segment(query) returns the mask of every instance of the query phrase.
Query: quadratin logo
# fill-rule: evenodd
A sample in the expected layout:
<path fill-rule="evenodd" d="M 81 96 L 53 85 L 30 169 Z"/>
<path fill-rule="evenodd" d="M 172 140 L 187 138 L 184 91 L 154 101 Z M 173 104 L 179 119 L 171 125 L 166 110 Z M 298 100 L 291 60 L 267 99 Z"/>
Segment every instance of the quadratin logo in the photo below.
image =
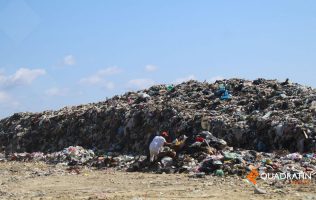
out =
<path fill-rule="evenodd" d="M 311 182 L 313 173 L 307 173 L 303 172 L 295 173 L 264 173 L 264 172 L 259 174 L 259 173 L 257 169 L 252 169 L 250 173 L 248 174 L 246 178 L 255 185 L 257 183 L 256 180 L 258 176 L 262 179 L 265 180 L 288 180 L 292 183 L 301 184 L 306 184 Z"/>

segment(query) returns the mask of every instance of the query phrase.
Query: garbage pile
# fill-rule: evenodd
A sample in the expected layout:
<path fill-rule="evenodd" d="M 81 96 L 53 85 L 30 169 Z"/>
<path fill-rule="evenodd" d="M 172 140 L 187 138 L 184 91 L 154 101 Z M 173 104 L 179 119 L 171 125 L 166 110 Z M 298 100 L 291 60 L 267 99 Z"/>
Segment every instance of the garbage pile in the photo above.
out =
<path fill-rule="evenodd" d="M 197 135 L 203 131 L 208 131 L 219 140 L 217 145 L 224 141 L 228 146 L 263 152 L 271 152 L 282 149 L 292 152 L 311 152 L 315 151 L 316 132 L 315 128 L 316 104 L 316 90 L 312 88 L 287 81 L 281 82 L 274 80 L 259 79 L 252 81 L 239 79 L 220 80 L 213 83 L 190 81 L 175 85 L 156 85 L 144 90 L 133 92 L 128 92 L 123 95 L 119 95 L 102 102 L 65 108 L 55 111 L 46 111 L 39 113 L 17 113 L 0 121 L 0 147 L 5 153 L 26 152 L 38 152 L 51 153 L 60 151 L 70 146 L 81 146 L 87 149 L 95 149 L 124 154 L 129 154 L 133 153 L 146 155 L 149 143 L 156 134 L 164 130 L 168 131 L 172 140 L 182 135 L 188 136 L 187 143 L 192 145 Z"/>
<path fill-rule="evenodd" d="M 304 173 L 311 175 L 312 180 L 316 181 L 316 153 L 307 153 L 303 154 L 297 153 L 289 153 L 285 151 L 278 151 L 271 153 L 259 152 L 252 150 L 235 149 L 224 144 L 219 146 L 214 145 L 213 141 L 205 140 L 203 142 L 197 141 L 190 145 L 187 144 L 175 154 L 168 154 L 171 148 L 165 148 L 160 154 L 159 158 L 154 162 L 149 162 L 148 156 L 140 155 L 123 155 L 117 152 L 99 152 L 98 155 L 92 150 L 88 150 L 78 146 L 75 147 L 71 146 L 61 151 L 52 153 L 45 154 L 40 152 L 28 153 L 14 153 L 6 156 L 2 155 L 2 161 L 42 161 L 51 164 L 56 164 L 61 163 L 67 166 L 73 166 L 84 165 L 100 169 L 104 169 L 113 168 L 118 171 L 165 173 L 184 173 L 189 174 L 189 177 L 196 178 L 203 178 L 207 175 L 221 176 L 236 175 L 246 177 L 253 170 L 257 170 L 258 174 L 281 174 L 289 174 L 297 178 Z M 224 140 L 216 140 L 223 144 Z"/>
<path fill-rule="evenodd" d="M 303 174 L 310 174 L 315 181 L 316 167 L 316 153 L 306 153 L 302 154 L 297 152 L 293 153 L 290 153 L 286 150 L 278 150 L 270 153 L 264 152 L 259 152 L 252 150 L 248 150 L 231 147 L 222 139 L 217 138 L 207 131 L 201 131 L 196 137 L 194 142 L 186 142 L 181 149 L 164 147 L 163 151 L 159 153 L 158 158 L 155 163 L 146 163 L 146 160 L 140 161 L 136 161 L 129 166 L 128 170 L 135 171 L 162 173 L 189 173 L 192 178 L 202 178 L 206 175 L 224 176 L 231 175 L 245 176 L 253 170 L 257 170 L 258 174 L 264 174 L 264 173 L 289 175 L 298 177 Z"/>
<path fill-rule="evenodd" d="M 14 153 L 7 156 L 6 155 L 5 161 L 42 161 L 53 164 L 62 163 L 66 165 L 82 165 L 89 164 L 95 157 L 94 151 L 90 150 L 87 150 L 80 146 L 76 146 L 76 147 L 71 146 L 69 147 L 64 149 L 64 150 L 57 152 L 45 154 L 41 152 L 25 153 L 27 152 L 21 153 Z"/>

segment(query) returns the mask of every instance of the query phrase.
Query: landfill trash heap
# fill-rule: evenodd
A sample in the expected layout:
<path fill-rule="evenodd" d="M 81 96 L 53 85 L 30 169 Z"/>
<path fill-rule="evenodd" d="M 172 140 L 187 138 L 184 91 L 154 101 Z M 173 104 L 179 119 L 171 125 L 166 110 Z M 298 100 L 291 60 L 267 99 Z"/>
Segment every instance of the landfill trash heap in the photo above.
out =
<path fill-rule="evenodd" d="M 46 111 L 39 113 L 17 113 L 0 121 L 0 148 L 7 153 L 36 152 L 52 153 L 60 151 L 70 146 L 81 146 L 86 149 L 101 150 L 108 152 L 118 152 L 124 154 L 147 154 L 150 141 L 159 132 L 168 130 L 171 141 L 182 135 L 188 136 L 184 150 L 196 142 L 195 138 L 203 133 L 208 135 L 208 146 L 212 146 L 211 141 L 215 142 L 215 149 L 217 144 L 223 144 L 235 148 L 240 148 L 262 152 L 272 152 L 278 150 L 286 150 L 290 152 L 314 152 L 316 136 L 315 120 L 316 112 L 316 90 L 296 83 L 292 83 L 287 80 L 283 82 L 272 80 L 259 79 L 252 81 L 240 79 L 219 80 L 211 84 L 206 82 L 190 81 L 175 85 L 156 85 L 144 90 L 133 92 L 128 92 L 123 95 L 119 95 L 102 102 L 63 108 L 57 111 Z"/>

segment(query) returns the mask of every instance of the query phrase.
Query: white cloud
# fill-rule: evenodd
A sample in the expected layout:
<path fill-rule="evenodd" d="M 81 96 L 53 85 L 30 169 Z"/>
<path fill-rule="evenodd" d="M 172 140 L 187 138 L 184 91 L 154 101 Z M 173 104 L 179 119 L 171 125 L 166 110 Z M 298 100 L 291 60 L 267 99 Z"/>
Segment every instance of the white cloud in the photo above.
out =
<path fill-rule="evenodd" d="M 153 65 L 148 65 L 146 66 L 145 67 L 145 71 L 149 72 L 153 72 L 157 70 L 158 69 L 157 66 Z"/>
<path fill-rule="evenodd" d="M 221 76 L 216 76 L 209 79 L 210 84 L 211 83 L 213 83 L 218 80 L 222 80 L 225 78 Z"/>
<path fill-rule="evenodd" d="M 46 71 L 43 69 L 34 69 L 20 68 L 12 75 L 7 76 L 3 74 L 0 74 L 0 83 L 2 86 L 3 87 L 13 87 L 19 85 L 25 85 L 30 84 L 38 77 L 46 74 Z"/>
<path fill-rule="evenodd" d="M 144 89 L 149 87 L 155 84 L 155 83 L 156 82 L 151 79 L 132 79 L 134 80 L 130 80 L 128 83 L 128 86 L 132 88 L 139 89 Z"/>
<path fill-rule="evenodd" d="M 108 76 L 120 73 L 123 71 L 121 69 L 115 66 L 113 67 L 109 67 L 105 69 L 99 70 L 97 73 L 98 76 Z"/>
<path fill-rule="evenodd" d="M 104 78 L 111 75 L 117 74 L 122 72 L 122 70 L 120 68 L 116 67 L 108 67 L 110 68 L 103 69 L 98 71 L 94 74 L 88 77 L 83 78 L 78 82 L 85 84 L 92 85 L 103 84 L 101 83 L 105 82 Z"/>
<path fill-rule="evenodd" d="M 16 108 L 20 105 L 20 103 L 12 98 L 9 94 L 3 91 L 0 91 L 0 105 L 1 107 Z"/>
<path fill-rule="evenodd" d="M 4 68 L 0 70 L 0 110 L 6 110 L 10 112 L 16 112 L 21 110 L 22 106 L 18 100 L 18 95 L 12 95 L 15 92 L 10 89 L 12 89 L 18 86 L 22 86 L 31 84 L 31 83 L 39 77 L 45 75 L 46 71 L 43 69 L 36 69 L 20 68 L 12 74 L 5 74 Z"/>
<path fill-rule="evenodd" d="M 5 103 L 9 101 L 10 100 L 10 96 L 6 93 L 2 91 L 0 91 L 0 103 Z"/>
<path fill-rule="evenodd" d="M 63 64 L 69 66 L 75 65 L 76 64 L 76 60 L 74 56 L 72 55 L 66 55 L 63 60 Z"/>
<path fill-rule="evenodd" d="M 181 78 L 176 79 L 174 82 L 175 84 L 179 84 L 190 80 L 196 80 L 196 77 L 193 75 L 189 75 L 189 76 Z"/>
<path fill-rule="evenodd" d="M 67 96 L 69 92 L 69 89 L 67 88 L 61 88 L 53 87 L 45 91 L 45 94 L 48 96 Z"/>
<path fill-rule="evenodd" d="M 79 81 L 79 83 L 89 85 L 98 85 L 104 88 L 111 90 L 115 88 L 115 84 L 112 82 L 105 80 L 105 78 L 122 72 L 122 71 L 120 68 L 116 67 L 107 67 L 109 68 L 102 69 L 98 71 L 94 74 L 90 76 L 83 78 Z"/>
<path fill-rule="evenodd" d="M 46 74 L 46 71 L 42 69 L 34 69 L 20 68 L 11 78 L 12 82 L 17 83 L 25 84 L 29 84 L 33 81 L 38 77 Z"/>
<path fill-rule="evenodd" d="M 108 90 L 113 90 L 115 88 L 115 84 L 112 82 L 108 82 L 104 83 L 104 88 Z"/>
<path fill-rule="evenodd" d="M 97 75 L 93 75 L 85 78 L 82 78 L 79 82 L 83 84 L 94 85 L 96 85 L 102 83 L 104 81 L 103 78 Z"/>

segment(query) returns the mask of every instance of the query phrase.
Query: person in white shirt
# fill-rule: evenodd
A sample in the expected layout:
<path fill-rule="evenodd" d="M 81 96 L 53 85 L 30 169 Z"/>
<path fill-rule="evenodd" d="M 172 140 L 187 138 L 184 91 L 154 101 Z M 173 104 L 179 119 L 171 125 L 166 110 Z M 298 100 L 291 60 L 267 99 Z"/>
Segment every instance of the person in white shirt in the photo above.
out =
<path fill-rule="evenodd" d="M 157 155 L 162 151 L 162 147 L 165 145 L 169 145 L 171 144 L 167 143 L 166 138 L 168 137 L 168 133 L 166 132 L 164 132 L 160 135 L 162 136 L 155 136 L 150 144 L 149 148 L 150 154 L 150 162 L 152 162 L 156 160 L 157 159 Z"/>

